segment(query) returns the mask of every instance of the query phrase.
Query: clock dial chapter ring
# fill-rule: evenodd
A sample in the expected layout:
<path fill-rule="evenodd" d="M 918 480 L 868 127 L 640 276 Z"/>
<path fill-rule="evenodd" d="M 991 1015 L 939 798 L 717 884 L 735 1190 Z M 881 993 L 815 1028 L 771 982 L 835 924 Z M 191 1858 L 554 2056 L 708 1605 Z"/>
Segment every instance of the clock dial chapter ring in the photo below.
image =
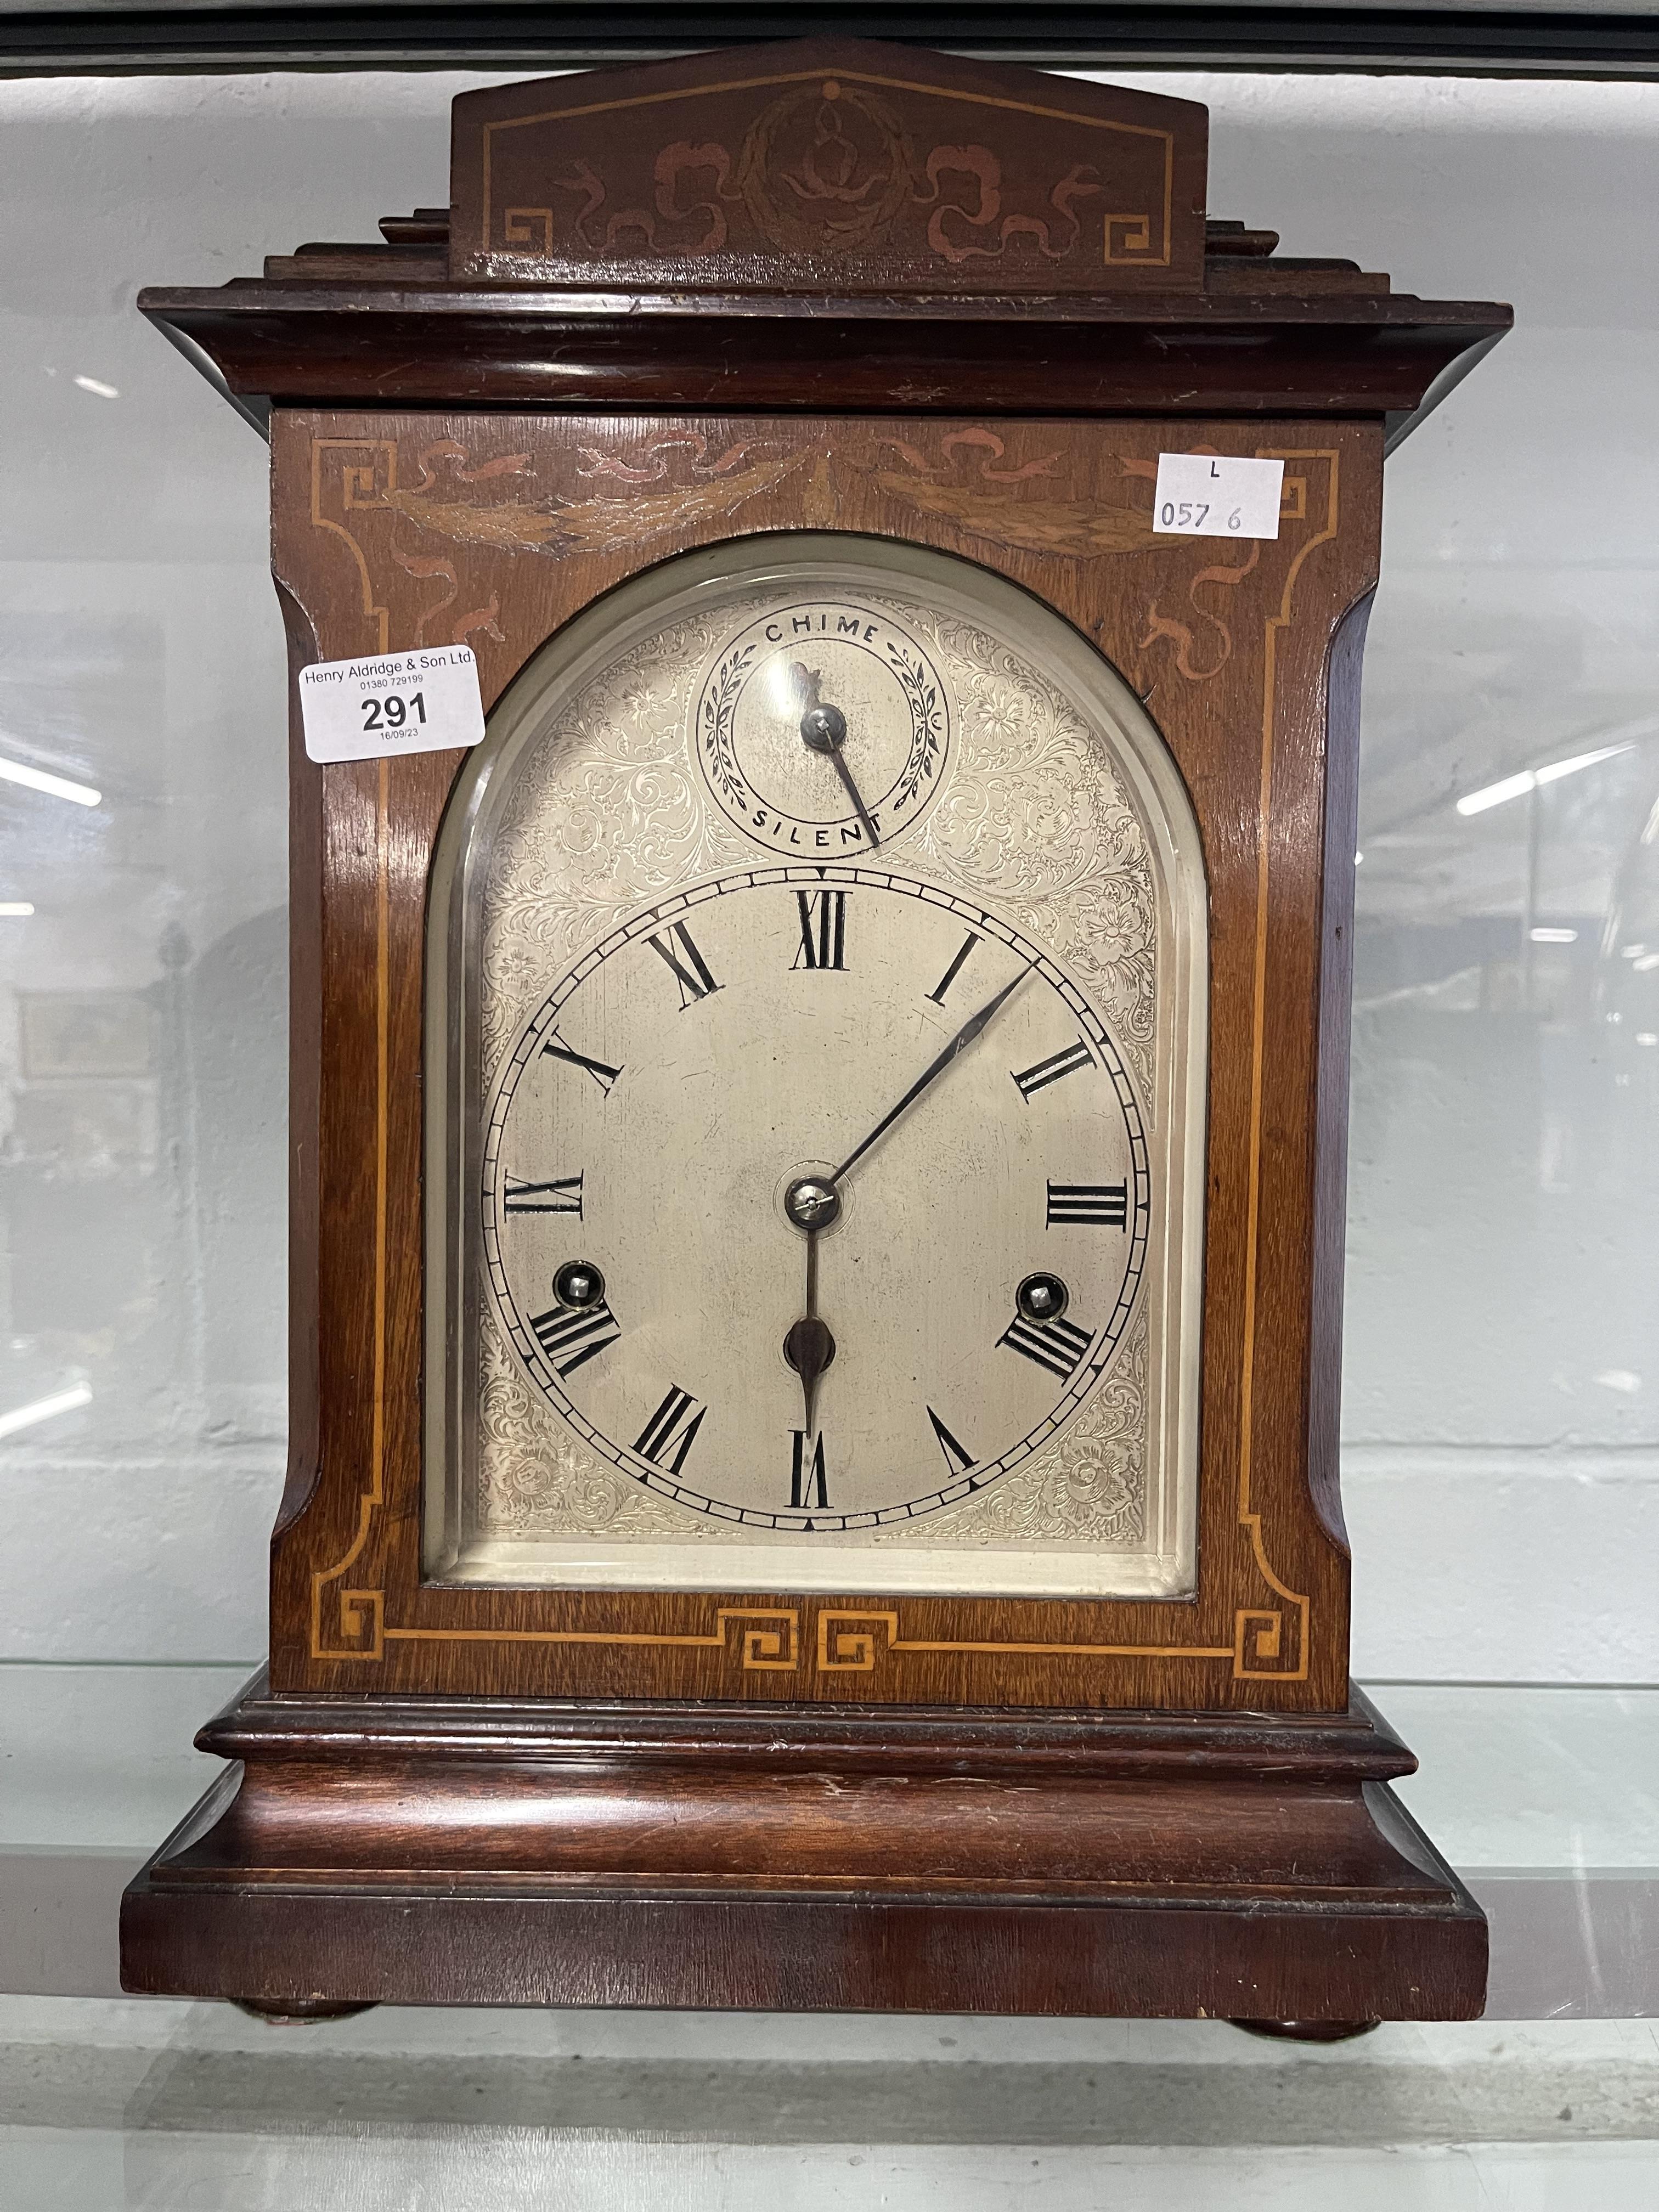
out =
<path fill-rule="evenodd" d="M 981 1490 L 1059 1435 L 1117 1359 L 1146 1270 L 1152 1197 L 1137 1092 L 1104 1022 L 1074 980 L 1006 921 L 939 886 L 869 866 L 760 866 L 698 884 L 637 915 L 575 961 L 522 1030 L 491 1097 L 483 1158 L 483 1239 L 495 1310 L 525 1376 L 583 1443 L 633 1480 L 695 1511 L 754 1528 L 830 1534 L 918 1518 Z M 1065 1310 L 1045 1318 L 1016 1303 L 1017 1288 L 1054 1260 L 1070 1288 Z M 901 1098 L 833 1173 L 811 1164 L 835 1157 L 868 1095 Z M 572 1314 L 551 1295 L 558 1273 L 577 1261 L 602 1282 L 599 1303 Z M 1017 971 L 988 999 L 991 955 Z M 842 1176 L 870 1187 L 849 1212 Z M 978 1011 L 955 1019 L 971 981 Z"/>

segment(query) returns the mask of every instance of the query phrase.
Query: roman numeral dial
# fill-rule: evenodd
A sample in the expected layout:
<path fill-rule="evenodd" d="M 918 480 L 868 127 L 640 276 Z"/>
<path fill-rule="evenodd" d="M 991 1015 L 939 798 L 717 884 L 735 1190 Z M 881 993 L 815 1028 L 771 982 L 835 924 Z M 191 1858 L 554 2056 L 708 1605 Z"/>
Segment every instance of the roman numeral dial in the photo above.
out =
<path fill-rule="evenodd" d="M 557 1541 L 592 1565 L 598 1587 L 842 1591 L 919 1587 L 917 1556 L 932 1546 L 966 1561 L 955 1589 L 994 1581 L 1027 1542 L 1088 1542 L 1095 1498 L 1055 1486 L 1060 1443 L 1103 1433 L 1083 1424 L 1103 1377 L 1124 1380 L 1110 1407 L 1114 1458 L 1153 1431 L 1139 1331 L 1158 1183 L 1139 1101 L 1161 1066 L 1154 1029 L 1122 1042 L 1056 943 L 904 857 L 919 848 L 896 800 L 884 802 L 879 842 L 758 854 L 716 873 L 690 848 L 684 888 L 636 902 L 605 841 L 587 854 L 585 901 L 538 902 L 530 874 L 499 957 L 505 988 L 520 994 L 514 1020 L 480 1007 L 480 1048 L 492 1073 L 465 1224 L 488 1256 L 487 1289 L 469 1310 L 483 1409 L 471 1462 L 498 1505 L 503 1543 Z M 847 687 L 845 746 L 857 781 L 886 742 L 866 695 Z M 779 726 L 837 804 L 834 774 L 799 737 L 800 711 Z M 777 648 L 811 672 L 830 651 L 814 640 Z M 933 817 L 942 851 L 959 827 L 947 797 Z M 863 1572 L 842 1586 L 838 1548 Z M 723 1547 L 755 1547 L 740 1569 Z M 871 1579 L 890 1558 L 896 1582 Z"/>
<path fill-rule="evenodd" d="M 574 1048 L 560 1038 L 556 1031 L 549 1033 L 541 1048 L 543 1054 L 584 1072 L 597 1084 L 602 1092 L 608 1096 L 623 1073 L 622 1067 L 612 1066 Z"/>
<path fill-rule="evenodd" d="M 504 1181 L 503 1209 L 507 1213 L 570 1214 L 581 1218 L 583 1173 L 574 1176 L 540 1182 L 517 1181 L 509 1175 Z"/>
<path fill-rule="evenodd" d="M 669 968 L 679 988 L 681 1012 L 696 1004 L 720 988 L 684 922 L 675 922 L 666 932 L 651 934 L 646 940 Z"/>
<path fill-rule="evenodd" d="M 799 919 L 799 938 L 793 967 L 811 970 L 843 970 L 846 967 L 847 909 L 851 894 L 846 890 L 824 889 L 811 893 L 801 889 L 795 893 Z"/>
<path fill-rule="evenodd" d="M 677 1477 L 680 1474 L 708 1411 L 688 1393 L 675 1385 L 670 1389 L 635 1442 L 634 1450 Z"/>
<path fill-rule="evenodd" d="M 1092 1335 L 1065 1316 L 1041 1322 L 1018 1312 L 998 1340 L 998 1345 L 1014 1352 L 1060 1379 L 1069 1381 L 1092 1344 Z"/>
<path fill-rule="evenodd" d="M 1012 1078 L 1023 1097 L 1029 1102 L 1036 1094 L 1070 1075 L 1096 1064 L 1088 1043 L 1080 1037 L 1072 1044 L 1020 1072 L 1012 1072 Z"/>
<path fill-rule="evenodd" d="M 1048 1198 L 1046 1220 L 1048 1225 L 1075 1224 L 1126 1229 L 1128 1217 L 1128 1191 L 1127 1182 L 1103 1185 L 1058 1183 L 1051 1180 L 1047 1184 Z"/>
<path fill-rule="evenodd" d="M 620 1339 L 623 1331 L 604 1299 L 582 1310 L 556 1306 L 531 1317 L 530 1328 L 545 1355 L 562 1378 L 567 1379 Z"/>
<path fill-rule="evenodd" d="M 820 1432 L 810 1441 L 805 1431 L 798 1429 L 792 1431 L 792 1455 L 789 1505 L 793 1510 L 828 1510 L 830 1504 L 823 1435 Z"/>
<path fill-rule="evenodd" d="M 960 974 L 974 949 L 982 940 L 977 933 L 969 931 L 945 970 L 935 989 L 927 994 L 931 1002 L 942 1007 L 946 995 Z"/>
<path fill-rule="evenodd" d="M 975 1464 L 973 1456 L 949 1430 L 930 1405 L 926 1410 L 936 1439 L 944 1455 L 948 1467 L 956 1474 L 964 1473 Z"/>

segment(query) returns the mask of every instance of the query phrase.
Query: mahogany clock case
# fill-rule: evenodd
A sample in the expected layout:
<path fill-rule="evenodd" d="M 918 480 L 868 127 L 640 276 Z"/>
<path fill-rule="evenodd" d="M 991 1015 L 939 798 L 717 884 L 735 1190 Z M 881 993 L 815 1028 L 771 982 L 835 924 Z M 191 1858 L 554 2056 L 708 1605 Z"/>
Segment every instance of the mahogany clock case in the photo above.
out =
<path fill-rule="evenodd" d="M 1030 592 L 1100 653 L 1158 726 L 1196 816 L 1208 886 L 1210 959 L 1195 1594 L 1155 1599 L 479 1586 L 422 1571 L 424 1036 L 428 874 L 462 756 L 440 753 L 314 769 L 294 732 L 291 1473 L 273 1544 L 270 1670 L 200 1741 L 240 1763 L 137 1881 L 123 1911 L 125 1985 L 292 2004 L 381 1999 L 1172 2012 L 1315 2021 L 1473 2014 L 1485 1984 L 1480 1915 L 1385 1788 L 1413 1763 L 1347 1682 L 1348 1565 L 1335 1484 L 1358 653 L 1376 569 L 1383 440 L 1503 331 L 1506 308 L 1407 300 L 1348 264 L 1279 264 L 1271 234 L 1204 223 L 1204 111 L 1188 104 L 873 46 L 804 43 L 462 96 L 449 211 L 387 222 L 386 247 L 312 247 L 220 291 L 146 294 L 143 308 L 270 425 L 275 569 L 296 670 L 313 661 L 465 641 L 489 708 L 562 624 L 672 556 L 760 533 L 839 531 L 952 553 Z M 1173 449 L 1283 459 L 1279 538 L 1244 545 L 1158 533 L 1151 510 L 1158 453 Z M 860 208 L 787 187 L 829 176 Z"/>
<path fill-rule="evenodd" d="M 1263 884 L 1263 789 L 1287 822 L 1323 811 L 1324 732 L 1318 708 L 1331 634 L 1370 587 L 1376 538 L 1376 429 L 1330 425 L 1312 449 L 1275 426 L 1193 425 L 1195 443 L 1291 455 L 1288 519 L 1277 542 L 1231 550 L 1237 581 L 1197 583 L 1230 549 L 1152 536 L 1149 508 L 1161 428 L 1143 423 L 853 420 L 806 428 L 784 416 L 634 419 L 571 414 L 390 419 L 283 410 L 273 429 L 274 470 L 298 472 L 305 499 L 278 511 L 276 561 L 287 602 L 310 617 L 300 659 L 343 659 L 390 639 L 422 642 L 423 608 L 454 591 L 454 611 L 495 610 L 471 635 L 490 705 L 560 620 L 659 558 L 736 529 L 840 527 L 963 550 L 962 518 L 906 499 L 914 471 L 885 465 L 896 441 L 963 488 L 980 562 L 1032 588 L 1099 647 L 1155 716 L 1191 795 L 1209 870 L 1211 993 L 1196 1595 L 1160 1601 L 930 1595 L 891 1601 L 766 1592 L 484 1588 L 425 1576 L 422 1559 L 423 1004 L 428 881 L 458 760 L 435 754 L 325 771 L 319 1134 L 319 1462 L 363 1477 L 312 1484 L 274 1551 L 272 1684 L 280 1691 L 842 1701 L 987 1706 L 1339 1709 L 1346 1698 L 1346 1564 L 1310 1477 L 1315 1332 L 1334 1311 L 1313 1285 L 1320 1146 L 1343 1140 L 1307 1112 L 1346 981 L 1324 956 L 1324 850 L 1284 837 Z M 563 526 L 605 463 L 626 492 L 598 501 L 616 544 L 558 552 L 536 544 L 550 501 Z M 402 486 L 425 478 L 412 500 L 430 520 L 442 484 L 459 490 L 441 578 L 409 573 Z M 1021 542 L 1072 507 L 1143 549 L 1055 562 Z M 1272 682 L 1272 755 L 1231 739 L 1244 713 L 1264 732 Z M 1224 592 L 1212 647 L 1196 610 Z M 346 529 L 361 549 L 375 605 L 341 541 Z M 489 540 L 471 542 L 466 509 L 489 515 Z M 700 459 L 749 456 L 702 482 Z"/>

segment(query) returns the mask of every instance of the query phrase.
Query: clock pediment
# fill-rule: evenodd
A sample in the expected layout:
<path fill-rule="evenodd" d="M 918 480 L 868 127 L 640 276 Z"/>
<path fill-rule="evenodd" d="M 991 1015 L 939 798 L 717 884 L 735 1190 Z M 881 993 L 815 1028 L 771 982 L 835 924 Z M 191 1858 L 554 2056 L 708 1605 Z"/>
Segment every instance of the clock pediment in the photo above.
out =
<path fill-rule="evenodd" d="M 875 42 L 796 40 L 464 94 L 454 104 L 449 274 L 454 281 L 590 286 L 600 276 L 718 291 L 831 285 L 840 292 L 1093 294 L 1121 290 L 1198 291 L 1203 282 L 1208 112 L 1198 103 Z"/>
<path fill-rule="evenodd" d="M 1039 71 L 871 42 L 807 39 L 471 91 L 454 100 L 449 204 L 382 218 L 379 245 L 314 241 L 265 259 L 263 275 L 211 288 L 145 289 L 137 304 L 258 428 L 274 408 L 315 404 L 784 410 L 861 413 L 1372 416 L 1396 444 L 1510 325 L 1510 310 L 1488 302 L 1419 300 L 1349 260 L 1279 256 L 1273 231 L 1206 216 L 1207 111 L 1197 103 Z"/>

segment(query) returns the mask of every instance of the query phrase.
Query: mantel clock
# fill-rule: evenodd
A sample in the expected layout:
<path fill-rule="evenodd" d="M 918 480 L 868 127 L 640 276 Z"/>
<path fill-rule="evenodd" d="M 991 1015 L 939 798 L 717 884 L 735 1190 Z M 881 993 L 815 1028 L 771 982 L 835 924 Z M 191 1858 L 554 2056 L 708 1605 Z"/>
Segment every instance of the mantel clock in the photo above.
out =
<path fill-rule="evenodd" d="M 297 677 L 312 664 L 468 646 L 488 713 L 481 743 L 315 764 L 293 738 L 292 1455 L 272 1549 L 270 1667 L 198 1740 L 234 1764 L 127 1893 L 125 1983 L 297 2014 L 386 2001 L 1217 2014 L 1308 2030 L 1480 2010 L 1486 1943 L 1480 1911 L 1388 1790 L 1413 1762 L 1347 1677 L 1348 1567 L 1335 1480 L 1358 673 L 1377 560 L 1382 453 L 1508 326 L 1505 307 L 1415 300 L 1347 262 L 1281 259 L 1273 234 L 1206 217 L 1206 112 L 1188 102 L 880 45 L 805 40 L 462 94 L 447 207 L 385 221 L 380 246 L 309 245 L 221 289 L 147 292 L 142 307 L 270 438 L 275 570 Z M 1157 492 L 1165 453 L 1280 465 L 1275 533 L 1182 535 Z"/>

